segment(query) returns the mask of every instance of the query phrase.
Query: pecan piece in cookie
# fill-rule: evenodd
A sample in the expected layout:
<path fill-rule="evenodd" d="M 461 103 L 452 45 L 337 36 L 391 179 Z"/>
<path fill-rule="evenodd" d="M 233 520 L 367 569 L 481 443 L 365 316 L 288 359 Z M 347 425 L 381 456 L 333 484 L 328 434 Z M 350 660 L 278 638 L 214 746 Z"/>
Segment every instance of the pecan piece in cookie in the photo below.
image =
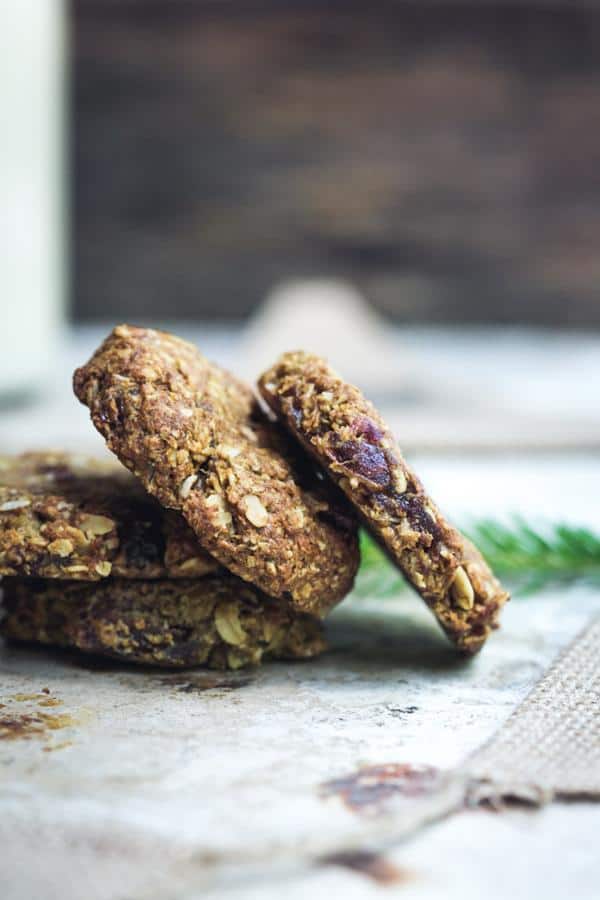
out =
<path fill-rule="evenodd" d="M 432 610 L 448 636 L 465 652 L 475 652 L 481 647 L 491 630 L 497 626 L 499 611 L 509 597 L 474 546 L 447 522 L 403 458 L 398 444 L 379 414 L 355 387 L 345 382 L 319 357 L 302 352 L 285 353 L 274 366 L 261 377 L 259 384 L 261 394 L 271 409 L 301 444 L 323 467 L 351 501 L 366 525 Z"/>

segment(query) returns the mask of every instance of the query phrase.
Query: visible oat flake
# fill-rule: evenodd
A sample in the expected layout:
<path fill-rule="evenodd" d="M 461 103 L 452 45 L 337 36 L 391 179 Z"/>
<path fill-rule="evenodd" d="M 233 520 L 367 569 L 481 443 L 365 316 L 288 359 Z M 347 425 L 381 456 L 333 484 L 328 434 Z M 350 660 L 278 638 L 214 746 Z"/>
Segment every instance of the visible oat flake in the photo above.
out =
<path fill-rule="evenodd" d="M 456 605 L 465 610 L 470 610 L 474 604 L 474 591 L 465 569 L 461 566 L 456 569 L 453 583 L 451 587 L 451 593 Z"/>
<path fill-rule="evenodd" d="M 74 547 L 73 543 L 67 539 L 58 539 L 49 543 L 48 548 L 49 552 L 63 558 L 67 557 L 72 554 Z"/>
<path fill-rule="evenodd" d="M 244 514 L 249 521 L 258 528 L 264 527 L 267 523 L 269 519 L 269 514 L 257 496 L 253 495 L 247 495 L 242 502 Z"/>
<path fill-rule="evenodd" d="M 108 517 L 100 515 L 91 514 L 83 517 L 80 524 L 81 531 L 89 535 L 102 535 L 107 534 L 115 528 L 115 522 Z"/>
<path fill-rule="evenodd" d="M 187 499 L 192 489 L 198 480 L 198 475 L 192 474 L 187 477 L 182 483 L 179 490 L 179 496 L 183 499 Z"/>
<path fill-rule="evenodd" d="M 20 509 L 25 508 L 31 505 L 31 501 L 25 498 L 21 498 L 13 500 L 6 501 L 0 505 L 0 512 L 6 512 Z"/>
<path fill-rule="evenodd" d="M 245 632 L 240 622 L 237 604 L 234 602 L 227 602 L 223 601 L 217 606 L 215 614 L 215 626 L 221 638 L 227 643 L 234 646 L 240 645 L 244 643 L 246 636 Z"/>
<path fill-rule="evenodd" d="M 214 510 L 213 517 L 213 521 L 222 528 L 226 528 L 230 526 L 232 522 L 232 515 L 226 507 L 225 502 L 222 496 L 218 494 L 211 494 L 206 500 L 206 505 L 212 510 Z"/>

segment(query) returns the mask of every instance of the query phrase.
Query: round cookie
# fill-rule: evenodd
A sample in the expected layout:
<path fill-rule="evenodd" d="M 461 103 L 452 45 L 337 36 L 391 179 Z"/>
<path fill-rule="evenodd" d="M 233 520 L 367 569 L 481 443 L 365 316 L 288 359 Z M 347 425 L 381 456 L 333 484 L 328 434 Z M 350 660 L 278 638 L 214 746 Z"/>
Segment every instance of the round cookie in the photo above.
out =
<path fill-rule="evenodd" d="M 258 663 L 264 658 L 307 658 L 319 654 L 325 646 L 319 620 L 294 610 L 291 606 L 266 597 L 249 585 L 227 573 L 193 580 L 170 580 L 136 581 L 115 578 L 87 584 L 54 580 L 8 578 L 2 584 L 5 617 L 0 625 L 0 631 L 7 639 L 74 648 L 93 654 L 119 658 L 125 661 L 169 667 L 204 665 L 210 668 L 231 669 Z"/>
<path fill-rule="evenodd" d="M 0 576 L 34 576 L 72 580 L 97 580 L 111 575 L 126 578 L 182 578 L 199 577 L 219 568 L 218 563 L 201 548 L 193 532 L 179 514 L 162 508 L 120 464 L 62 452 L 37 452 L 14 457 L 0 456 Z"/>
<path fill-rule="evenodd" d="M 481 647 L 491 630 L 497 626 L 498 613 L 508 596 L 474 546 L 446 521 L 404 459 L 395 439 L 379 414 L 357 388 L 345 382 L 319 357 L 299 351 L 284 354 L 260 379 L 259 388 L 269 407 L 322 466 L 355 506 L 365 524 L 432 610 L 448 636 L 464 651 L 475 652 Z"/>
<path fill-rule="evenodd" d="M 357 527 L 348 503 L 333 486 L 319 479 L 305 459 L 297 459 L 279 427 L 268 420 L 258 406 L 250 389 L 219 367 L 208 362 L 195 347 L 171 335 L 148 329 L 118 326 L 85 366 L 75 371 L 74 390 L 79 399 L 89 407 L 94 424 L 118 458 L 141 479 L 143 486 L 165 506 L 181 510 L 203 547 L 228 569 L 272 596 L 290 601 L 306 612 L 323 615 L 350 590 L 358 565 Z"/>

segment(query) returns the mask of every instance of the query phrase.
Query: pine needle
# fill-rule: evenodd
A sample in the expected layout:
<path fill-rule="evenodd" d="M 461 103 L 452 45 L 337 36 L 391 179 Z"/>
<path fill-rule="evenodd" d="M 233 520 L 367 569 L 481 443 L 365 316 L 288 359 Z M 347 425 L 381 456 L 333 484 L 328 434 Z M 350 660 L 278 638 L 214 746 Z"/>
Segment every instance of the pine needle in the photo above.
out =
<path fill-rule="evenodd" d="M 532 593 L 548 585 L 559 584 L 583 583 L 600 585 L 600 537 L 589 529 L 559 523 L 537 530 L 520 517 L 515 517 L 511 526 L 491 520 L 479 521 L 470 531 L 470 535 L 497 574 L 518 584 L 521 593 Z"/>
<path fill-rule="evenodd" d="M 521 595 L 534 593 L 550 585 L 582 583 L 600 586 L 600 536 L 585 528 L 559 523 L 538 530 L 521 517 L 515 517 L 509 525 L 490 519 L 477 521 L 467 532 L 484 556 L 496 574 L 518 590 Z M 361 532 L 362 561 L 355 588 L 355 595 L 385 598 L 406 590 L 407 585 L 401 574 L 375 542 L 366 532 Z"/>

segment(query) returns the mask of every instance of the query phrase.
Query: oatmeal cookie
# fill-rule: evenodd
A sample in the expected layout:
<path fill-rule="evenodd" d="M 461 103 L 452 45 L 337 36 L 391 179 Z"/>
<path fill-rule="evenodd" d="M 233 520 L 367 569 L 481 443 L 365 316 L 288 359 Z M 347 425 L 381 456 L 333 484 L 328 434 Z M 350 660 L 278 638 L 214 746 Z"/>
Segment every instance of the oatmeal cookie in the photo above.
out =
<path fill-rule="evenodd" d="M 225 371 L 205 359 L 195 347 L 171 335 L 147 329 L 119 325 L 86 364 L 74 373 L 74 389 L 78 398 L 89 407 L 93 423 L 122 462 L 139 477 L 146 489 L 164 505 L 181 511 L 205 549 L 228 569 L 272 596 L 291 601 L 301 610 L 322 616 L 351 589 L 358 564 L 357 531 L 353 513 L 340 491 L 316 475 L 311 463 L 296 460 L 281 429 L 264 417 L 250 389 Z"/>
<path fill-rule="evenodd" d="M 318 619 L 296 611 L 291 606 L 264 596 L 256 589 L 231 575 L 223 573 L 198 579 L 137 581 L 115 578 L 87 584 L 54 580 L 9 578 L 2 582 L 5 617 L 0 626 L 0 631 L 7 639 L 75 648 L 87 652 L 133 662 L 169 667 L 204 665 L 216 669 L 235 669 L 260 662 L 264 658 L 308 658 L 319 654 L 325 647 L 321 625 Z"/>
<path fill-rule="evenodd" d="M 201 548 L 193 532 L 179 514 L 162 508 L 121 465 L 61 452 L 24 453 L 16 457 L 0 456 L 0 576 L 35 576 L 72 580 L 97 580 L 109 575 L 127 578 L 182 578 L 199 577 L 218 568 L 218 563 Z"/>
<path fill-rule="evenodd" d="M 302 352 L 285 353 L 274 366 L 261 377 L 259 385 L 263 398 L 290 431 L 324 468 L 355 506 L 365 524 L 432 610 L 447 635 L 465 652 L 475 652 L 481 647 L 491 630 L 497 626 L 498 614 L 508 596 L 476 548 L 446 521 L 402 456 L 396 441 L 379 414 L 358 389 L 346 383 L 319 357 Z"/>

